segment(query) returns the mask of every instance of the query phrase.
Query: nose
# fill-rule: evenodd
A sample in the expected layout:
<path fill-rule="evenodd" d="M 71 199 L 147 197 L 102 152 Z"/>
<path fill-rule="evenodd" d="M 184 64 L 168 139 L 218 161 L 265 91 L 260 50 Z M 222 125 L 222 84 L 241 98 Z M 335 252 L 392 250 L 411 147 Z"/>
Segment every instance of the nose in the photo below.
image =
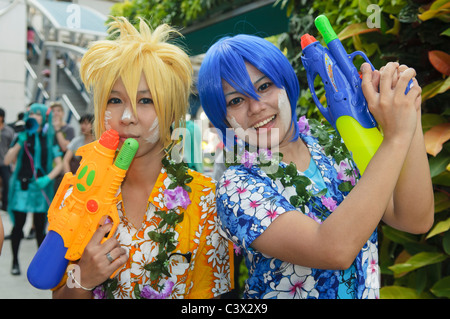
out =
<path fill-rule="evenodd" d="M 257 114 L 266 109 L 266 104 L 260 100 L 255 100 L 257 99 L 250 98 L 249 103 L 249 110 L 248 108 L 249 115 L 252 115 Z"/>
<path fill-rule="evenodd" d="M 126 106 L 122 114 L 121 121 L 122 123 L 127 125 L 130 124 L 135 123 L 137 122 L 137 118 L 131 106 Z"/>

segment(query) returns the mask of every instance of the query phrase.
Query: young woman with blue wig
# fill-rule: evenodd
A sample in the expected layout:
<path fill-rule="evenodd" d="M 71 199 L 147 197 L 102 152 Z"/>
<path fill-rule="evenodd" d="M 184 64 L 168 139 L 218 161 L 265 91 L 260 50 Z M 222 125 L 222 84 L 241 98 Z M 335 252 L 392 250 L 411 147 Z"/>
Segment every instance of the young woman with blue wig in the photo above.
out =
<path fill-rule="evenodd" d="M 18 135 L 12 146 L 8 151 L 4 158 L 5 165 L 15 164 L 15 168 L 9 182 L 8 207 L 8 212 L 14 224 L 11 235 L 11 241 L 13 256 L 12 275 L 20 275 L 20 270 L 18 256 L 20 242 L 23 235 L 23 229 L 26 219 L 27 213 L 33 213 L 33 219 L 38 247 L 42 242 L 45 236 L 46 214 L 54 195 L 53 180 L 63 168 L 60 147 L 54 144 L 55 133 L 51 124 L 51 114 L 46 105 L 36 103 L 31 105 L 29 112 L 25 113 L 26 130 Z"/>
<path fill-rule="evenodd" d="M 296 108 L 299 95 L 299 86 L 296 74 L 286 58 L 276 46 L 261 38 L 249 35 L 220 38 L 207 52 L 199 72 L 198 89 L 203 109 L 222 137 L 225 145 L 231 154 L 237 153 L 217 184 L 217 208 L 223 233 L 243 251 L 249 272 L 244 293 L 244 298 L 379 298 L 379 285 L 377 227 L 381 220 L 398 229 L 413 233 L 424 233 L 432 226 L 434 205 L 431 181 L 420 120 L 421 89 L 414 77 L 414 70 L 398 63 L 389 63 L 378 71 L 372 71 L 368 63 L 362 64 L 362 88 L 370 110 L 383 130 L 384 140 L 361 177 L 351 156 L 334 132 L 321 123 L 301 117 L 297 122 Z M 414 82 L 413 88 L 405 95 L 405 88 L 411 78 Z M 273 163 L 277 164 L 275 170 L 267 170 Z M 238 145 L 244 145 L 244 151 L 240 153 Z"/>

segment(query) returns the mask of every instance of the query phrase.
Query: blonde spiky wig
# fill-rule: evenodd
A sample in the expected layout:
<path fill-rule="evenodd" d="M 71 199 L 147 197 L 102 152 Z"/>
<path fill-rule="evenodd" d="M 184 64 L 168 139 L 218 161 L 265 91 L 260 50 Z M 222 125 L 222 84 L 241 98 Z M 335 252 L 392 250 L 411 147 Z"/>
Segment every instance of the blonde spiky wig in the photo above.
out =
<path fill-rule="evenodd" d="M 191 90 L 193 69 L 188 55 L 181 49 L 175 45 L 166 42 L 176 31 L 168 25 L 160 25 L 153 32 L 145 21 L 140 19 L 139 32 L 125 17 L 119 17 L 110 23 L 108 31 L 117 36 L 115 40 L 103 40 L 94 42 L 82 58 L 80 70 L 81 79 L 89 92 L 93 92 L 95 115 L 94 127 L 96 136 L 99 137 L 105 130 L 105 114 L 108 98 L 115 82 L 120 77 L 123 82 L 136 115 L 136 98 L 138 85 L 143 72 L 150 90 L 158 119 L 160 138 L 166 148 L 171 142 L 170 129 L 171 123 L 176 128 L 183 124 L 188 105 L 188 100 Z"/>

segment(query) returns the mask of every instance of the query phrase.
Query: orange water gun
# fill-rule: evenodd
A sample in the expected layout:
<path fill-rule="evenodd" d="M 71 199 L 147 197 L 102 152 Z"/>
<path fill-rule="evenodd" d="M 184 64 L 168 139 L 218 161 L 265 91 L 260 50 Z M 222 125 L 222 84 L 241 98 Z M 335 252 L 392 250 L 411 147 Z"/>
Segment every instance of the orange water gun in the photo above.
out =
<path fill-rule="evenodd" d="M 51 289 L 57 286 L 63 277 L 69 261 L 74 261 L 80 259 L 86 246 L 99 226 L 105 222 L 108 217 L 113 222 L 113 227 L 104 241 L 113 236 L 119 223 L 119 218 L 116 205 L 116 194 L 137 151 L 138 145 L 136 140 L 129 138 L 124 143 L 116 157 L 116 152 L 119 142 L 119 134 L 113 130 L 107 130 L 98 140 L 79 148 L 75 155 L 83 157 L 75 176 L 71 173 L 66 173 L 48 210 L 49 231 L 28 268 L 27 275 L 29 282 L 35 287 L 41 289 Z"/>

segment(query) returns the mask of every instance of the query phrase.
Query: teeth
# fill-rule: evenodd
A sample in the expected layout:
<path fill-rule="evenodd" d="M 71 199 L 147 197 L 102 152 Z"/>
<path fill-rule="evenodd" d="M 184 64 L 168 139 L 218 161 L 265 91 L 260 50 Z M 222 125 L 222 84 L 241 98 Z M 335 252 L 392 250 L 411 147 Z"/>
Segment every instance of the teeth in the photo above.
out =
<path fill-rule="evenodd" d="M 260 122 L 253 126 L 253 128 L 257 129 L 258 128 L 268 123 L 274 119 L 275 117 L 275 115 L 273 116 L 272 117 Z"/>

